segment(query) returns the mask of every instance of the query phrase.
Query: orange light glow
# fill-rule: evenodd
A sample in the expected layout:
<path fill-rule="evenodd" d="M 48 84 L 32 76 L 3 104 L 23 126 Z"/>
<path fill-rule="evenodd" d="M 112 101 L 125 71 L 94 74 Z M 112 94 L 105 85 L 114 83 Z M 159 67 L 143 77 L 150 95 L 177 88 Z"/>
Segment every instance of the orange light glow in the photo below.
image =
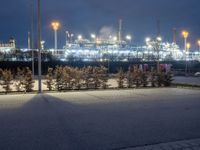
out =
<path fill-rule="evenodd" d="M 53 30 L 58 30 L 60 26 L 60 23 L 56 21 L 55 21 L 51 23 Z"/>
<path fill-rule="evenodd" d="M 185 31 L 183 31 L 182 34 L 184 38 L 188 38 L 189 34 L 189 32 Z"/>

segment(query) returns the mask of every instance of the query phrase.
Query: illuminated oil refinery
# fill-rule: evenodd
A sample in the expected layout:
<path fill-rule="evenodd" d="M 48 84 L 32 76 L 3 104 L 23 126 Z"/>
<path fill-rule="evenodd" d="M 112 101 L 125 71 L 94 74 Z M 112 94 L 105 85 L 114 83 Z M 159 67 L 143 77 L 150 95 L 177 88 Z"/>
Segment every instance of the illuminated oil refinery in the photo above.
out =
<path fill-rule="evenodd" d="M 189 34 L 187 31 L 183 31 L 182 35 L 184 40 L 184 49 L 181 49 L 176 43 L 176 29 L 173 29 L 173 42 L 171 43 L 163 41 L 162 37 L 158 35 L 156 38 L 147 37 L 144 41 L 145 41 L 145 45 L 137 46 L 132 43 L 132 36 L 130 35 L 122 36 L 122 20 L 119 20 L 119 26 L 118 33 L 113 33 L 107 32 L 102 35 L 91 34 L 89 39 L 85 39 L 83 35 L 78 35 L 75 38 L 75 34 L 66 31 L 66 45 L 61 49 L 57 49 L 57 34 L 55 34 L 55 48 L 50 50 L 52 54 L 56 54 L 57 58 L 64 61 L 112 61 L 154 61 L 158 59 L 161 61 L 170 61 L 174 60 L 178 61 L 185 60 L 191 61 L 192 60 L 200 61 L 200 49 L 196 51 L 191 51 L 191 45 L 187 41 Z M 197 43 L 200 48 L 200 46 L 200 40 Z"/>
<path fill-rule="evenodd" d="M 189 61 L 193 60 L 200 61 L 200 40 L 197 42 L 199 49 L 195 51 L 196 50 L 191 50 L 191 45 L 187 41 L 189 34 L 187 31 L 183 31 L 182 34 L 184 42 L 184 49 L 181 49 L 179 45 L 176 44 L 176 29 L 173 29 L 174 36 L 173 42 L 170 43 L 163 41 L 162 36 L 157 36 L 153 38 L 152 37 L 148 37 L 144 40 L 145 44 L 140 46 L 137 46 L 133 44 L 131 35 L 122 36 L 122 20 L 119 20 L 119 28 L 117 33 L 109 32 L 109 29 L 105 29 L 102 34 L 98 35 L 93 33 L 91 34 L 89 39 L 85 39 L 83 35 L 76 35 L 66 30 L 66 43 L 62 49 L 58 49 L 57 42 L 57 31 L 61 24 L 57 21 L 53 21 L 51 25 L 54 31 L 55 47 L 51 49 L 45 49 L 45 42 L 41 40 L 41 47 L 43 52 L 52 54 L 53 58 L 58 60 L 65 61 L 154 61 L 159 59 L 161 61 Z M 0 44 L 0 52 L 3 54 L 10 54 L 15 52 L 16 45 L 13 37 L 9 42 L 9 44 Z M 32 58 L 32 56 L 26 56 L 31 53 L 28 52 L 33 51 L 30 47 L 30 36 L 29 34 L 28 43 L 28 48 L 24 49 L 20 50 L 27 55 L 20 60 L 26 61 L 30 61 Z M 10 60 L 19 60 L 18 58 L 13 58 L 16 55 L 11 55 L 12 59 Z"/>

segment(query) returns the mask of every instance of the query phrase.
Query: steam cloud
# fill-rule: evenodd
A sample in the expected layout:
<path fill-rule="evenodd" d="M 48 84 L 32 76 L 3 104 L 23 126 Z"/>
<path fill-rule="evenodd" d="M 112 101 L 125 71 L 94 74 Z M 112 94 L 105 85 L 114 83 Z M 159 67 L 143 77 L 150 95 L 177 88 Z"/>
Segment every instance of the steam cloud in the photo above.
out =
<path fill-rule="evenodd" d="M 116 32 L 114 28 L 110 26 L 104 26 L 104 28 L 103 26 L 99 32 L 99 37 L 102 39 L 109 39 L 111 35 L 112 37 L 115 36 L 116 36 Z"/>

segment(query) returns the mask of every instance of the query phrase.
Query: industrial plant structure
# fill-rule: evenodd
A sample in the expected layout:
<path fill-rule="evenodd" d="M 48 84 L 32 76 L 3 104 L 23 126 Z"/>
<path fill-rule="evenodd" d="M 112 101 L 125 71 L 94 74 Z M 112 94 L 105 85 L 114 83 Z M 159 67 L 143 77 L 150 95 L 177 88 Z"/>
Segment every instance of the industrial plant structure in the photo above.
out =
<path fill-rule="evenodd" d="M 110 34 L 102 35 L 91 34 L 89 39 L 85 39 L 84 36 L 80 35 L 75 36 L 75 34 L 70 32 L 71 31 L 66 31 L 66 43 L 61 50 L 57 48 L 57 31 L 60 25 L 59 22 L 53 22 L 52 25 L 55 32 L 55 48 L 49 49 L 45 49 L 44 45 L 44 41 L 41 42 L 41 47 L 43 52 L 51 54 L 53 57 L 55 59 L 63 61 L 136 61 L 156 61 L 154 60 L 164 61 L 168 60 L 170 61 L 174 60 L 178 61 L 181 60 L 185 61 L 189 61 L 193 60 L 200 61 L 200 49 L 195 51 L 190 51 L 190 45 L 187 41 L 188 33 L 189 32 L 183 31 L 184 42 L 185 41 L 184 49 L 182 49 L 177 45 L 176 40 L 176 28 L 173 29 L 173 42 L 171 43 L 163 41 L 162 37 L 160 35 L 160 29 L 158 25 L 158 34 L 156 37 L 152 38 L 149 37 L 145 39 L 145 44 L 140 46 L 133 44 L 131 35 L 124 36 L 122 33 L 123 28 L 122 24 L 122 20 L 120 18 L 118 32 Z M 16 49 L 16 46 L 14 38 L 11 38 L 8 44 L 0 44 L 0 51 L 3 55 L 3 53 L 9 53 L 15 49 Z M 24 49 L 21 49 L 21 52 L 28 54 L 34 51 L 30 47 L 30 34 L 29 32 L 28 41 L 28 48 Z M 22 61 L 29 61 L 33 59 L 31 55 L 30 57 L 26 55 L 26 57 L 23 57 Z M 198 43 L 200 48 L 200 40 Z M 16 57 L 13 54 L 12 57 Z M 37 55 L 33 56 L 37 58 Z M 16 61 L 17 59 L 11 59 Z"/>

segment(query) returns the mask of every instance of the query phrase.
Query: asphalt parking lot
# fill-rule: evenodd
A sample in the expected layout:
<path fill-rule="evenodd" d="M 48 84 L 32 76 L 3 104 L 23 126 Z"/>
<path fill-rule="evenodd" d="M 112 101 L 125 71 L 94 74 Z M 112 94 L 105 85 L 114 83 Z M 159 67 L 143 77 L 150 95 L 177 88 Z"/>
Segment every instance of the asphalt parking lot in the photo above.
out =
<path fill-rule="evenodd" d="M 42 150 L 46 149 L 51 150 L 115 150 L 125 149 L 161 143 L 175 142 L 175 141 L 196 139 L 200 138 L 200 90 L 172 88 L 156 88 L 154 89 L 120 90 L 92 91 L 42 94 L 38 95 L 34 94 L 20 95 L 0 95 L 0 150 Z"/>

